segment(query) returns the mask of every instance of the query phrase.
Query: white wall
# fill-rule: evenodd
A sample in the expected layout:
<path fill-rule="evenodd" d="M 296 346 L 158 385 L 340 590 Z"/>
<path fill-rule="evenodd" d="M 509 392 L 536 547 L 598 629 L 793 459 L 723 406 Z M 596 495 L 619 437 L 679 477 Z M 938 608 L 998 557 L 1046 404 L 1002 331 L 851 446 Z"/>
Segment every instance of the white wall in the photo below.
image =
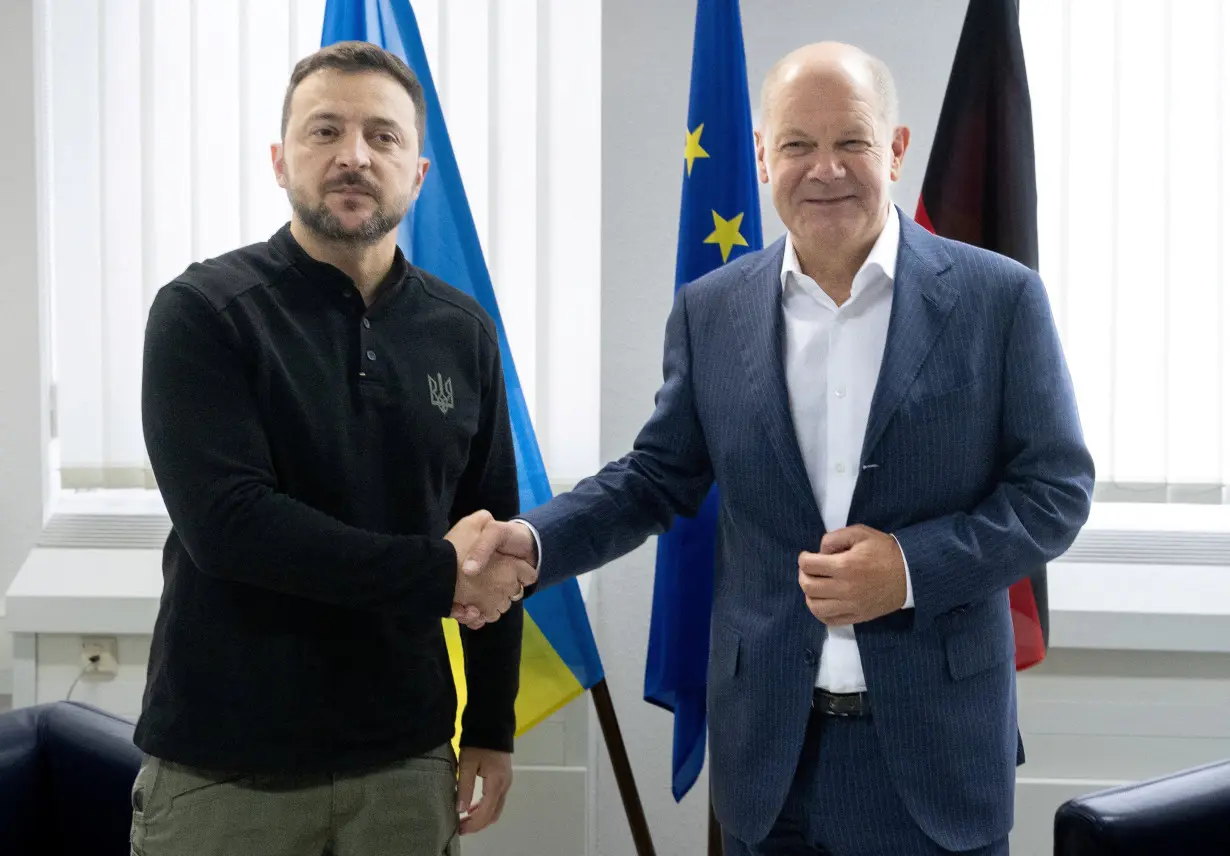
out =
<path fill-rule="evenodd" d="M 600 455 L 605 462 L 626 452 L 653 406 L 653 397 L 661 379 L 661 335 L 671 302 L 695 4 L 692 0 L 608 0 L 603 7 L 602 364 Z M 862 0 L 858 3 L 808 0 L 742 0 L 742 10 L 750 86 L 757 99 L 763 74 L 780 55 L 805 42 L 834 39 L 858 44 L 888 62 L 898 81 L 904 121 L 912 126 L 913 139 L 896 199 L 907 213 L 913 214 L 966 4 L 964 0 Z M 672 717 L 641 700 L 651 600 L 654 547 L 651 543 L 594 576 L 595 630 L 658 854 L 665 856 L 693 856 L 704 851 L 707 826 L 707 777 L 702 779 L 679 807 L 669 793 Z M 632 856 L 634 849 L 608 762 L 600 752 L 597 834 L 599 856 Z M 761 194 L 767 243 L 782 232 L 767 195 Z"/>
<path fill-rule="evenodd" d="M 38 257 L 38 185 L 35 95 L 35 0 L 5 0 L 0 6 L 0 108 L 4 111 L 6 132 L 0 135 L 0 248 L 0 476 L 0 602 L 42 526 L 42 500 L 47 486 L 40 462 L 46 427 L 40 367 L 40 299 Z M 11 677 L 11 644 L 0 607 L 0 695 L 8 694 Z"/>

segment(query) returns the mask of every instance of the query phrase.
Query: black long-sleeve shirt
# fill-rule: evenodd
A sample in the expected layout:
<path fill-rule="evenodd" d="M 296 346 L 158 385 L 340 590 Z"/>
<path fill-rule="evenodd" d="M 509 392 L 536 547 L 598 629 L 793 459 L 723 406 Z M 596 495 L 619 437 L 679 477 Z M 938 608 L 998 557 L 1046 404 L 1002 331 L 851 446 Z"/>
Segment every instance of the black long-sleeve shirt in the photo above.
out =
<path fill-rule="evenodd" d="M 148 454 L 173 526 L 164 549 L 164 590 L 152 642 L 146 693 L 134 740 L 147 753 L 187 765 L 240 772 L 334 772 L 390 762 L 437 747 L 452 738 L 457 698 L 441 621 L 450 611 L 457 573 L 457 553 L 443 536 L 456 520 L 482 507 L 507 520 L 519 510 L 516 468 L 495 325 L 475 301 L 398 257 L 370 308 L 345 273 L 308 256 L 284 227 L 270 239 L 191 267 L 157 294 L 148 317 L 141 407 Z M 462 628 L 468 696 L 462 731 L 463 745 L 512 751 L 523 614 L 518 603 L 500 621 L 475 632 Z"/>

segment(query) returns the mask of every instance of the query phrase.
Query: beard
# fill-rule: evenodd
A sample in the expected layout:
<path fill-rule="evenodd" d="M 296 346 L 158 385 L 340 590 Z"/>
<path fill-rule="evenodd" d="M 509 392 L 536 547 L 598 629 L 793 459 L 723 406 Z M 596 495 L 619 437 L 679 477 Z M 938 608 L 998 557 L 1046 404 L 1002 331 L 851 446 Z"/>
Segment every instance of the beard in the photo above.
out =
<path fill-rule="evenodd" d="M 376 208 L 365 220 L 353 227 L 346 227 L 338 216 L 331 211 L 323 199 L 313 205 L 300 190 L 294 187 L 288 188 L 288 196 L 292 209 L 307 229 L 322 239 L 330 242 L 358 246 L 365 246 L 377 243 L 392 231 L 397 228 L 408 212 L 412 199 L 409 195 L 392 208 L 386 207 L 375 189 L 365 182 L 354 180 L 330 186 L 330 191 L 345 186 L 354 186 L 371 194 L 376 203 Z"/>

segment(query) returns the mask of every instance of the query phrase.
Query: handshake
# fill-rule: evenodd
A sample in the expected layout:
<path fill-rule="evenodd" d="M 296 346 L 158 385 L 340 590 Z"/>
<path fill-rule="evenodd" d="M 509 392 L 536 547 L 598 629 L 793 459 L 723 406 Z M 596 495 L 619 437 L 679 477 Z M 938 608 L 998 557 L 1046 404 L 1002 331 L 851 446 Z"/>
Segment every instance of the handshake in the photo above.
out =
<path fill-rule="evenodd" d="M 524 596 L 524 588 L 536 582 L 538 561 L 536 541 L 530 529 L 522 523 L 496 521 L 488 511 L 479 511 L 460 520 L 444 537 L 454 545 L 458 559 L 457 580 L 451 617 L 475 631 L 488 623 L 496 621 Z"/>

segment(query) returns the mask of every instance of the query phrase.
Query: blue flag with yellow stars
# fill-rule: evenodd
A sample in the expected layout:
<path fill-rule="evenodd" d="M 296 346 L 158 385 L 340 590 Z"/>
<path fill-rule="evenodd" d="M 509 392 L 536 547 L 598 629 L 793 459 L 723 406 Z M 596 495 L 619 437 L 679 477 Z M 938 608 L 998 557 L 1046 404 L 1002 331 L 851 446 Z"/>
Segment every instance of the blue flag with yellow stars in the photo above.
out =
<path fill-rule="evenodd" d="M 675 290 L 745 253 L 761 249 L 763 244 L 748 85 L 738 0 L 698 0 L 683 169 Z M 693 785 L 703 767 L 706 738 L 706 681 L 719 497 L 715 486 L 695 518 L 678 517 L 670 530 L 659 538 L 644 694 L 645 700 L 675 712 L 672 769 L 672 793 L 678 802 Z"/>

